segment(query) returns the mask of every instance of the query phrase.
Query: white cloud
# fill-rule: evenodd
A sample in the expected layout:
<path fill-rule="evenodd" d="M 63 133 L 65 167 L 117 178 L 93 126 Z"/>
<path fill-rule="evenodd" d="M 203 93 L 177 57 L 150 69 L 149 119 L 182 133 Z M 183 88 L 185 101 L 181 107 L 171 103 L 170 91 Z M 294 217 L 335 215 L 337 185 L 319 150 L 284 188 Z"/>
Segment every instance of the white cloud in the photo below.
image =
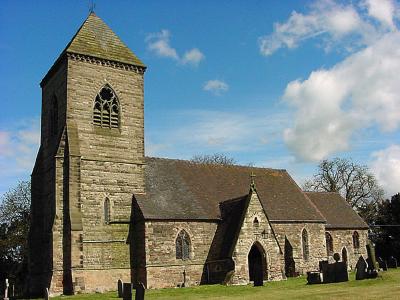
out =
<path fill-rule="evenodd" d="M 0 176 L 6 176 L 25 173 L 32 170 L 40 140 L 39 119 L 33 119 L 35 120 L 23 121 L 15 125 L 16 129 L 14 130 L 4 130 L 0 131 Z"/>
<path fill-rule="evenodd" d="M 304 14 L 293 11 L 291 15 L 287 21 L 282 23 L 275 23 L 273 33 L 259 38 L 260 53 L 266 56 L 271 55 L 279 49 L 285 47 L 292 49 L 298 47 L 301 42 L 312 38 L 319 37 L 323 38 L 318 41 L 323 43 L 326 50 L 330 50 L 334 47 L 340 49 L 342 45 L 345 50 L 353 50 L 369 44 L 377 38 L 383 33 L 394 28 L 393 20 L 394 16 L 394 6 L 391 1 L 375 0 L 367 1 L 365 5 L 368 9 L 368 14 L 364 13 L 357 7 L 351 4 L 345 5 L 332 0 L 320 0 L 315 2 L 311 5 L 309 13 Z M 376 26 L 372 20 L 377 19 L 385 26 Z"/>
<path fill-rule="evenodd" d="M 169 31 L 165 29 L 158 33 L 152 33 L 147 36 L 146 39 L 148 49 L 153 52 L 158 56 L 163 57 L 170 58 L 179 62 L 184 65 L 189 65 L 198 66 L 201 61 L 205 59 L 205 55 L 197 48 L 194 48 L 185 52 L 182 57 L 178 54 L 176 49 L 171 46 L 170 39 L 171 35 Z"/>
<path fill-rule="evenodd" d="M 205 82 L 203 86 L 203 90 L 212 92 L 213 93 L 217 95 L 218 95 L 229 90 L 229 85 L 223 81 L 219 80 L 210 80 L 206 82 Z"/>
<path fill-rule="evenodd" d="M 366 0 L 364 5 L 366 6 L 368 10 L 368 14 L 372 17 L 373 17 L 380 21 L 383 25 L 387 26 L 391 29 L 395 29 L 394 20 L 393 21 L 396 10 L 396 7 L 394 2 L 390 0 Z"/>
<path fill-rule="evenodd" d="M 198 66 L 201 61 L 205 58 L 204 54 L 198 49 L 196 48 L 194 48 L 189 51 L 185 52 L 184 56 L 183 54 L 182 63 L 185 64 L 190 64 L 196 66 Z"/>
<path fill-rule="evenodd" d="M 374 160 L 371 164 L 371 168 L 375 174 L 379 182 L 385 190 L 387 198 L 388 197 L 400 192 L 400 145 L 393 145 L 383 150 L 379 151 L 373 153 L 372 156 Z"/>
<path fill-rule="evenodd" d="M 147 36 L 146 40 L 148 43 L 148 49 L 156 53 L 156 55 L 160 56 L 161 57 L 166 57 L 178 60 L 179 58 L 177 53 L 175 49 L 170 46 L 170 32 L 167 30 L 163 29 L 160 33 L 153 33 Z"/>
<path fill-rule="evenodd" d="M 203 153 L 228 152 L 244 152 L 248 153 L 266 148 L 264 140 L 259 139 L 262 137 L 272 143 L 279 141 L 281 143 L 281 131 L 287 123 L 288 118 L 286 114 L 276 112 L 274 113 L 266 111 L 260 112 L 254 112 L 232 113 L 217 111 L 186 111 L 181 113 L 175 112 L 170 114 L 174 119 L 174 123 L 184 124 L 161 130 L 158 130 L 148 133 L 148 137 L 152 142 L 147 144 L 151 147 L 146 149 L 146 155 L 150 150 L 152 155 L 170 156 L 184 158 L 188 158 L 196 154 Z"/>
<path fill-rule="evenodd" d="M 400 87 L 398 73 L 400 66 L 400 32 L 392 32 L 386 34 L 374 43 L 362 50 L 350 56 L 340 63 L 329 69 L 323 69 L 312 72 L 307 80 L 296 80 L 288 84 L 285 91 L 284 98 L 297 111 L 293 126 L 285 130 L 284 137 L 287 144 L 299 157 L 305 160 L 315 161 L 325 158 L 330 154 L 348 149 L 350 138 L 356 129 L 377 125 L 384 131 L 394 131 L 400 126 Z"/>

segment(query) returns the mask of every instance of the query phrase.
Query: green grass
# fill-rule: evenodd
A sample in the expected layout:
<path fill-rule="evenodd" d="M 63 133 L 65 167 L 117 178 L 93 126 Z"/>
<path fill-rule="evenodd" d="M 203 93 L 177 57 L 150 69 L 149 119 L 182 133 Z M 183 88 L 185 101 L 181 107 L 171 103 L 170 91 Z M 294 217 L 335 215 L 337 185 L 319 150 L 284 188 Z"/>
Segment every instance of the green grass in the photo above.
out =
<path fill-rule="evenodd" d="M 350 281 L 341 283 L 313 285 L 306 285 L 306 281 L 305 277 L 291 278 L 286 281 L 274 282 L 267 283 L 262 287 L 240 286 L 207 285 L 188 288 L 180 288 L 153 290 L 146 290 L 145 299 L 172 299 L 177 300 L 182 299 L 249 299 L 253 300 L 264 299 L 367 299 L 400 299 L 400 269 L 392 270 L 385 272 L 380 272 L 378 279 L 371 279 L 360 281 L 355 281 L 354 274 L 350 274 Z M 101 294 L 86 294 L 71 296 L 61 296 L 52 299 L 72 299 L 76 300 L 81 299 L 93 300 L 118 299 L 115 292 Z"/>

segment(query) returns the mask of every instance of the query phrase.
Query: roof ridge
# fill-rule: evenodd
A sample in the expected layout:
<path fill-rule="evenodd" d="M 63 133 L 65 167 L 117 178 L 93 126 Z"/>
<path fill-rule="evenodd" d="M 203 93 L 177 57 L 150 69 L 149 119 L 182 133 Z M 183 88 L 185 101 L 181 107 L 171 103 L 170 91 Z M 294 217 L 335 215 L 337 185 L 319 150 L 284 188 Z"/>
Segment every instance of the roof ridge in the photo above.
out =
<path fill-rule="evenodd" d="M 313 193 L 328 194 L 337 194 L 341 195 L 340 194 L 339 192 L 325 191 L 302 191 L 305 193 L 311 193 L 309 194 Z"/>
<path fill-rule="evenodd" d="M 208 165 L 212 166 L 231 167 L 248 168 L 253 169 L 266 170 L 284 172 L 288 173 L 286 169 L 278 169 L 266 167 L 250 166 L 243 165 L 237 164 L 229 164 L 225 165 L 221 164 L 205 163 L 201 163 L 195 162 L 189 160 L 174 158 L 155 157 L 149 156 L 145 156 L 145 159 L 158 160 L 172 161 L 189 163 L 195 165 Z"/>

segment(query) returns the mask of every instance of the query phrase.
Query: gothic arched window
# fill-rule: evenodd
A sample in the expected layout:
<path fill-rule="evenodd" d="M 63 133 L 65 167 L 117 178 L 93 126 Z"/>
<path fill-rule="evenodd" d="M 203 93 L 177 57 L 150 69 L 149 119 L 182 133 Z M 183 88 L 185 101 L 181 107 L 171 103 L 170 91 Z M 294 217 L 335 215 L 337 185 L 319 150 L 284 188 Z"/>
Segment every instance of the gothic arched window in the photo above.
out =
<path fill-rule="evenodd" d="M 304 260 L 308 260 L 309 258 L 309 247 L 308 234 L 306 230 L 307 229 L 303 229 L 302 234 L 302 246 L 303 258 Z"/>
<path fill-rule="evenodd" d="M 181 230 L 178 235 L 176 239 L 176 258 L 185 260 L 190 258 L 190 240 L 189 236 L 186 231 L 182 230 Z"/>
<path fill-rule="evenodd" d="M 107 84 L 100 91 L 97 95 L 95 99 L 93 111 L 93 124 L 97 126 L 109 128 L 119 128 L 120 112 L 119 102 L 117 97 L 113 89 Z"/>
<path fill-rule="evenodd" d="M 333 254 L 333 239 L 331 235 L 329 234 L 331 233 L 326 232 L 325 234 L 326 242 L 327 254 L 328 256 L 332 256 Z"/>
<path fill-rule="evenodd" d="M 360 247 L 359 236 L 358 232 L 356 231 L 354 231 L 353 236 L 353 247 L 355 252 L 358 252 Z"/>
<path fill-rule="evenodd" d="M 110 222 L 111 217 L 110 208 L 110 201 L 107 197 L 104 202 L 104 222 L 105 224 L 109 224 Z"/>

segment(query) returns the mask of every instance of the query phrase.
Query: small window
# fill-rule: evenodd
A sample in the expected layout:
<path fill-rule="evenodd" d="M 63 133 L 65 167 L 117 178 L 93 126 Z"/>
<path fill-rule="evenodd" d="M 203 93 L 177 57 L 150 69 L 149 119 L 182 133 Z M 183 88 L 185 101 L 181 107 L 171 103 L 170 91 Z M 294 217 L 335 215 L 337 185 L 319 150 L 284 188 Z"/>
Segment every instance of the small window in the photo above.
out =
<path fill-rule="evenodd" d="M 257 217 L 255 217 L 253 221 L 253 227 L 254 229 L 258 229 L 259 227 L 259 221 Z"/>
<path fill-rule="evenodd" d="M 51 109 L 50 114 L 50 125 L 49 123 L 50 128 L 50 132 L 52 136 L 57 135 L 58 131 L 58 103 L 57 98 L 55 95 L 52 99 Z"/>
<path fill-rule="evenodd" d="M 303 229 L 302 234 L 302 245 L 303 255 L 303 259 L 307 261 L 309 258 L 309 247 L 308 234 L 306 229 Z"/>
<path fill-rule="evenodd" d="M 190 240 L 189 235 L 185 232 L 187 231 L 181 230 L 183 231 L 180 231 L 176 239 L 176 259 L 180 259 L 185 260 L 190 258 Z"/>
<path fill-rule="evenodd" d="M 355 252 L 357 253 L 359 252 L 360 244 L 359 239 L 359 235 L 357 231 L 354 231 L 353 236 L 353 247 Z"/>
<path fill-rule="evenodd" d="M 119 102 L 117 97 L 114 91 L 109 85 L 105 85 L 97 95 L 95 99 L 93 111 L 93 125 L 108 128 L 119 128 L 120 110 Z"/>
<path fill-rule="evenodd" d="M 104 222 L 105 224 L 109 224 L 110 222 L 110 201 L 107 197 L 104 202 Z"/>
<path fill-rule="evenodd" d="M 331 235 L 329 234 L 331 233 L 326 232 L 325 234 L 326 240 L 327 256 L 332 256 L 334 251 L 333 250 L 333 239 Z"/>

